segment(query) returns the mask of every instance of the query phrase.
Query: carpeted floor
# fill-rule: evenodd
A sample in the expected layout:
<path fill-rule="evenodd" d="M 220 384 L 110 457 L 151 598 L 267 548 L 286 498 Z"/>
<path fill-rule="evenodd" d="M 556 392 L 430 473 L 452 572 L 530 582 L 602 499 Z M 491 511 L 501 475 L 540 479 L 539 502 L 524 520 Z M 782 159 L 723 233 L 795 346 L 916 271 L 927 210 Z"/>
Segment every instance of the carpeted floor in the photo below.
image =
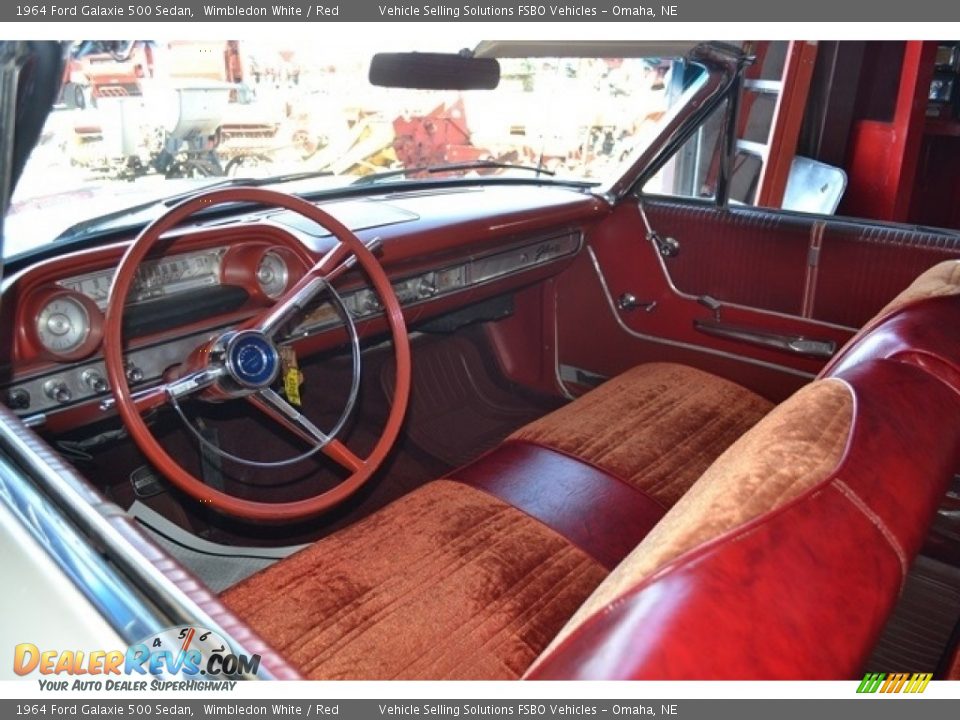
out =
<path fill-rule="evenodd" d="M 556 407 L 560 401 L 533 396 L 514 387 L 501 376 L 477 328 L 446 335 L 415 335 L 411 338 L 413 357 L 413 388 L 405 426 L 391 454 L 371 480 L 349 500 L 322 517 L 290 526 L 250 525 L 227 518 L 189 499 L 160 477 L 154 487 L 161 492 L 147 496 L 135 492 L 129 476 L 146 461 L 130 441 L 116 442 L 77 466 L 123 508 L 141 502 L 192 535 L 211 542 L 244 546 L 280 546 L 310 542 L 351 524 L 426 483 L 475 458 L 522 425 Z M 301 498 L 334 486 L 344 477 L 343 470 L 322 456 L 279 470 L 260 470 L 225 461 L 206 462 L 196 444 L 171 413 L 160 413 L 151 426 L 169 452 L 191 472 L 236 495 L 273 501 Z M 224 450 L 258 460 L 276 459 L 304 451 L 299 441 L 240 401 L 217 406 L 193 403 L 195 413 Z M 340 438 L 361 456 L 372 448 L 389 411 L 388 393 L 392 387 L 392 350 L 386 345 L 365 350 L 358 407 Z M 349 388 L 350 363 L 343 357 L 328 357 L 304 364 L 303 410 L 321 429 L 334 425 Z"/>
<path fill-rule="evenodd" d="M 935 672 L 945 652 L 953 631 L 960 621 L 960 569 L 921 555 L 914 562 L 897 605 L 866 667 L 866 672 Z"/>

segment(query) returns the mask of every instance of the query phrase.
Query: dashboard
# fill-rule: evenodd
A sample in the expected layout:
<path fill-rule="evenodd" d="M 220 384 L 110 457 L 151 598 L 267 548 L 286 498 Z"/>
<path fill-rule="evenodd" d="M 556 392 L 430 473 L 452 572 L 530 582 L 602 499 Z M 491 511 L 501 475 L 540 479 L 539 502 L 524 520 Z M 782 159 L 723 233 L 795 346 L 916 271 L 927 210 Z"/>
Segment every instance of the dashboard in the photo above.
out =
<path fill-rule="evenodd" d="M 410 324 L 498 295 L 557 273 L 583 247 L 583 225 L 605 209 L 598 199 L 574 190 L 532 187 L 463 192 L 452 203 L 448 193 L 395 194 L 367 201 L 378 221 L 374 227 L 356 216 L 356 200 L 343 202 L 345 219 L 363 241 L 381 238 L 381 260 Z M 127 380 L 134 389 L 154 385 L 201 344 L 270 306 L 337 242 L 328 233 L 304 226 L 302 221 L 265 212 L 230 223 L 196 224 L 177 229 L 161 240 L 162 251 L 141 264 L 124 305 L 124 352 Z M 102 358 L 103 324 L 116 269 L 127 242 L 112 245 L 53 258 L 19 272 L 3 284 L 1 332 L 14 340 L 0 365 L 0 398 L 29 424 L 62 431 L 111 416 L 112 399 Z M 322 294 L 280 332 L 278 343 L 293 344 L 303 356 L 341 344 L 343 321 L 335 304 Z M 337 288 L 362 337 L 384 331 L 381 301 L 358 270 L 352 270 L 337 281 Z M 337 218 L 339 204 L 333 200 L 322 207 Z"/>

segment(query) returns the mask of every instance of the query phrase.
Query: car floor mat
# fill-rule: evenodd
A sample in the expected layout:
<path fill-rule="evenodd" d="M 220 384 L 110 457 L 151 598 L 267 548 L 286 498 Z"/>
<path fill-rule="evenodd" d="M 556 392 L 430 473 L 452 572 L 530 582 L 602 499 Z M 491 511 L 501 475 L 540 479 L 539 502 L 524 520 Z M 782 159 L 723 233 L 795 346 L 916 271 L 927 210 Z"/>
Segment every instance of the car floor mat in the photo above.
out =
<path fill-rule="evenodd" d="M 952 631 L 960 620 L 960 569 L 921 555 L 915 561 L 907 577 L 903 591 L 866 666 L 867 672 L 935 672 L 943 655 L 948 649 Z"/>
<path fill-rule="evenodd" d="M 412 368 L 411 394 L 406 427 L 408 437 L 420 450 L 454 467 L 468 463 L 494 447 L 516 429 L 542 416 L 563 404 L 563 400 L 536 396 L 513 386 L 494 369 L 492 359 L 485 361 L 478 344 L 463 335 L 421 338 L 417 345 Z M 384 392 L 391 397 L 394 386 L 394 364 L 390 362 L 383 365 L 380 378 Z"/>

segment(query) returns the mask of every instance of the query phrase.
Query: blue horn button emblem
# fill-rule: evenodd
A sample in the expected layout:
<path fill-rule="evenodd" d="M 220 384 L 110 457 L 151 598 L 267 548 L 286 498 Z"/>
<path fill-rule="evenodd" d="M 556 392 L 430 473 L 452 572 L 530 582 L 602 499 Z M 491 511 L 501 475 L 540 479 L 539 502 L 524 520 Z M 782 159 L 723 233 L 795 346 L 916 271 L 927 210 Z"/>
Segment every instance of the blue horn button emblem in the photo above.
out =
<path fill-rule="evenodd" d="M 278 355 L 276 350 L 270 342 L 260 335 L 251 334 L 238 336 L 231 344 L 228 351 L 228 362 L 229 368 L 237 381 L 249 387 L 263 387 L 269 385 L 275 378 L 278 368 Z"/>

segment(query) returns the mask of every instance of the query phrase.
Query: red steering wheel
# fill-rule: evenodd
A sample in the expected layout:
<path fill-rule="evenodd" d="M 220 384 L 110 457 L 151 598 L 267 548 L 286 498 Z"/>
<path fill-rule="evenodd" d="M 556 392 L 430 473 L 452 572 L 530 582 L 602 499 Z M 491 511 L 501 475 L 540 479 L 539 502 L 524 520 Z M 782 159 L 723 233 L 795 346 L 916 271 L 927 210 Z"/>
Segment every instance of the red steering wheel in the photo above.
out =
<path fill-rule="evenodd" d="M 401 307 L 389 279 L 372 252 L 346 227 L 315 205 L 293 196 L 257 188 L 228 188 L 199 195 L 180 203 L 144 229 L 122 257 L 110 292 L 104 326 L 104 357 L 107 376 L 120 414 L 130 435 L 152 464 L 179 488 L 192 497 L 230 515 L 252 521 L 293 521 L 316 515 L 345 500 L 369 480 L 396 441 L 408 404 L 411 372 L 410 347 Z M 233 201 L 280 207 L 300 214 L 326 228 L 339 242 L 272 306 L 242 325 L 197 348 L 177 370 L 159 385 L 133 394 L 129 388 L 124 367 L 122 332 L 124 305 L 139 265 L 159 238 L 198 210 Z M 353 264 L 353 257 L 365 271 L 380 298 L 393 341 L 396 375 L 390 412 L 380 438 L 367 458 L 360 458 L 335 437 L 325 434 L 271 388 L 279 369 L 279 356 L 273 336 L 313 298 L 327 291 L 342 306 L 331 283 Z M 313 449 L 300 458 L 320 450 L 352 473 L 334 488 L 303 500 L 272 503 L 240 498 L 210 487 L 186 470 L 158 443 L 141 416 L 144 412 L 168 403 L 179 411 L 179 400 L 192 396 L 219 402 L 242 398 L 310 444 Z M 359 370 L 356 333 L 348 313 L 341 312 L 353 339 L 355 387 Z"/>

